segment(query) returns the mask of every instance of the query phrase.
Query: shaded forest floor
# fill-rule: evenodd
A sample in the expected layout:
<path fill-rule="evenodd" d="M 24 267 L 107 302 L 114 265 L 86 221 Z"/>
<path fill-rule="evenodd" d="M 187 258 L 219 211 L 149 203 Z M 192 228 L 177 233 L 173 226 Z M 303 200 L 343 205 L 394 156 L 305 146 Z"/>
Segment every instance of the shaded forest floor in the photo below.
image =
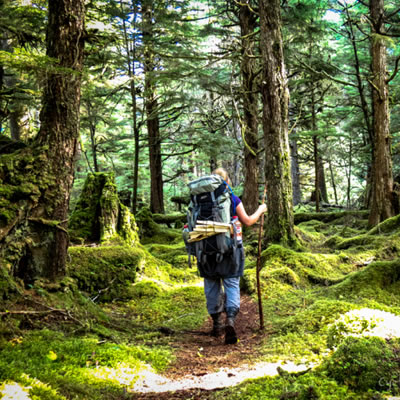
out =
<path fill-rule="evenodd" d="M 143 399 L 277 399 L 319 399 L 328 400 L 359 399 L 372 400 L 393 398 L 400 392 L 400 216 L 389 220 L 373 230 L 366 229 L 365 213 L 297 214 L 296 231 L 302 246 L 295 250 L 276 245 L 269 246 L 262 253 L 262 284 L 265 330 L 260 332 L 255 290 L 256 232 L 246 231 L 246 266 L 242 284 L 242 306 L 237 321 L 239 341 L 236 345 L 225 345 L 222 338 L 210 337 L 211 321 L 207 314 L 202 285 L 195 268 L 189 268 L 179 230 L 159 229 L 157 236 L 142 238 L 142 245 L 128 247 L 120 243 L 72 247 L 67 277 L 55 284 L 41 281 L 28 288 L 22 288 L 17 281 L 13 287 L 14 295 L 4 302 L 0 322 L 0 393 L 9 398 L 44 400 L 88 399 L 92 400 Z"/>

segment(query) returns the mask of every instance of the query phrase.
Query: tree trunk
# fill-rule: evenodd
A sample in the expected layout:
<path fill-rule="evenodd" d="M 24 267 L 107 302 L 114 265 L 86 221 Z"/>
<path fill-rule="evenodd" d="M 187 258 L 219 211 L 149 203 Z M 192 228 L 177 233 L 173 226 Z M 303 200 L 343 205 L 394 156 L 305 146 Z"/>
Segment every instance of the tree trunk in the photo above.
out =
<path fill-rule="evenodd" d="M 260 22 L 261 38 L 260 42 L 263 67 L 263 79 L 261 89 L 263 101 L 263 123 L 266 163 L 265 169 L 268 192 L 268 211 L 266 236 L 267 242 L 277 242 L 290 243 L 295 241 L 292 202 L 292 195 L 288 133 L 288 105 L 289 95 L 283 55 L 283 47 L 281 29 L 280 4 L 278 0 L 260 0 Z"/>
<path fill-rule="evenodd" d="M 242 43 L 241 51 L 242 55 L 241 67 L 242 87 L 243 92 L 242 96 L 244 109 L 242 130 L 244 130 L 244 136 L 245 143 L 244 152 L 244 173 L 245 177 L 244 184 L 244 190 L 242 200 L 245 208 L 249 213 L 253 213 L 257 209 L 259 204 L 258 181 L 259 171 L 258 154 L 258 103 L 257 62 L 254 49 L 255 44 L 254 33 L 258 26 L 257 21 L 257 16 L 250 8 L 247 4 L 240 5 L 239 15 Z"/>
<path fill-rule="evenodd" d="M 374 226 L 386 219 L 395 215 L 393 195 L 393 183 L 390 134 L 389 129 L 389 97 L 388 84 L 386 81 L 386 50 L 385 39 L 379 36 L 384 34 L 384 0 L 370 0 L 370 14 L 372 25 L 371 45 L 372 73 L 373 126 L 374 128 L 374 154 L 372 164 L 372 185 L 371 206 L 369 218 L 369 225 Z"/>
<path fill-rule="evenodd" d="M 11 195 L 5 198 L 8 213 L 4 214 L 4 209 L 0 209 L 0 264 L 29 284 L 39 277 L 54 279 L 65 274 L 65 267 L 68 247 L 67 216 L 79 135 L 79 113 L 81 74 L 83 61 L 84 7 L 84 0 L 50 0 L 48 11 L 47 55 L 57 61 L 54 67 L 61 69 L 47 73 L 42 109 L 40 117 L 41 127 L 33 146 L 13 155 L 14 163 L 12 170 L 0 157 L 0 175 L 9 186 Z M 20 193 L 16 199 L 15 193 Z"/>
<path fill-rule="evenodd" d="M 300 177 L 300 172 L 298 158 L 298 152 L 297 143 L 295 139 L 290 141 L 291 166 L 292 192 L 293 190 L 293 205 L 298 205 L 301 201 Z"/>
<path fill-rule="evenodd" d="M 135 34 L 132 41 L 129 37 L 132 37 L 128 34 L 125 19 L 123 19 L 123 27 L 125 47 L 126 59 L 128 74 L 130 81 L 130 94 L 132 102 L 132 125 L 134 140 L 135 151 L 134 151 L 132 193 L 133 191 L 132 202 L 132 212 L 135 214 L 137 210 L 138 202 L 138 184 L 139 170 L 140 148 L 140 136 L 139 138 L 140 131 L 137 119 L 138 106 L 137 105 L 136 82 L 137 77 L 136 76 L 135 62 L 137 62 L 136 48 L 137 42 L 137 38 Z M 137 2 L 132 2 L 130 6 L 131 8 L 131 13 L 133 13 L 132 26 L 133 31 L 136 32 L 138 28 L 137 24 L 138 8 Z M 123 3 L 120 1 L 121 10 L 123 10 Z"/>
<path fill-rule="evenodd" d="M 161 145 L 161 140 L 159 128 L 158 105 L 155 85 L 154 74 L 156 68 L 155 64 L 153 46 L 153 0 L 145 0 L 142 5 L 143 30 L 144 56 L 145 90 L 144 90 L 148 137 L 151 185 L 150 192 L 150 209 L 152 213 L 164 213 L 163 187 L 162 168 Z"/>

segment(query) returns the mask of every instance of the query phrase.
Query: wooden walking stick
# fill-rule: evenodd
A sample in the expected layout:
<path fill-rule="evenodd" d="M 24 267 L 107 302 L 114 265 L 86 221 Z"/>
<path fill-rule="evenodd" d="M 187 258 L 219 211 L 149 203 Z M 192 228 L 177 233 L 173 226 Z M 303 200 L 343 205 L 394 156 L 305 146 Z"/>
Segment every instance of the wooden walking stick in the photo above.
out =
<path fill-rule="evenodd" d="M 260 323 L 260 330 L 264 330 L 264 321 L 262 301 L 262 297 L 260 281 L 261 261 L 261 244 L 263 232 L 264 218 L 264 212 L 261 216 L 259 229 L 258 246 L 257 264 L 256 269 L 257 290 L 258 298 L 259 317 Z M 262 200 L 262 204 L 266 203 L 265 202 L 266 193 L 267 189 L 267 185 L 265 184 L 263 196 Z"/>

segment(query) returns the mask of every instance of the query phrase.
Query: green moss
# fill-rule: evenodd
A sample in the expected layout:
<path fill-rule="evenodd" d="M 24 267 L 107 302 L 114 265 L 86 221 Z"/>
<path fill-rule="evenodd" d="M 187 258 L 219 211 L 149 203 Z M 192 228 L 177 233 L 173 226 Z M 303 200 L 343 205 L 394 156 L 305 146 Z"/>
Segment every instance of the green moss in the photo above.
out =
<path fill-rule="evenodd" d="M 166 245 L 168 244 L 150 244 L 144 247 L 154 256 L 167 262 L 173 266 L 179 268 L 184 268 L 188 266 L 188 258 L 184 244 L 181 241 L 181 243 Z"/>
<path fill-rule="evenodd" d="M 323 254 L 303 252 L 297 252 L 279 245 L 272 245 L 262 252 L 261 261 L 263 268 L 273 274 L 274 270 L 284 267 L 291 269 L 293 274 L 297 274 L 295 280 L 297 285 L 307 286 L 311 283 L 315 284 L 330 285 L 339 281 L 348 273 L 355 268 L 351 265 L 343 262 L 341 258 L 333 254 Z"/>
<path fill-rule="evenodd" d="M 368 232 L 369 235 L 373 235 L 380 234 L 378 235 L 387 234 L 391 234 L 399 231 L 400 227 L 400 215 L 398 215 L 391 218 L 389 218 L 379 224 L 373 228 L 369 231 Z"/>
<path fill-rule="evenodd" d="M 139 296 L 134 298 L 132 301 L 126 304 L 127 309 L 132 318 L 143 326 L 154 327 L 166 327 L 177 331 L 189 329 L 199 328 L 206 318 L 207 314 L 203 288 L 196 286 L 189 286 L 175 287 L 165 286 L 158 290 L 152 285 L 147 282 L 144 284 L 136 284 Z"/>
<path fill-rule="evenodd" d="M 68 273 L 72 278 L 76 279 L 80 289 L 86 292 L 91 296 L 98 296 L 102 301 L 106 301 L 116 298 L 125 298 L 128 294 L 127 288 L 135 281 L 137 272 L 145 261 L 146 258 L 143 250 L 121 246 L 101 247 L 74 247 L 70 248 L 69 252 L 71 259 L 68 265 Z"/>
<path fill-rule="evenodd" d="M 396 357 L 392 347 L 384 340 L 376 337 L 366 338 L 347 337 L 345 340 L 328 360 L 324 363 L 324 367 L 330 377 L 334 378 L 338 382 L 347 386 L 356 391 L 366 392 L 371 390 L 384 391 L 390 389 L 386 383 L 393 383 L 392 390 L 397 390 L 398 382 L 392 377 L 396 376 L 395 371 L 399 372 L 399 366 L 395 360 Z"/>
<path fill-rule="evenodd" d="M 115 182 L 115 176 L 111 173 L 93 173 L 88 175 L 81 194 L 71 215 L 69 225 L 70 234 L 72 239 L 75 243 L 87 242 L 117 243 L 121 240 L 128 245 L 135 245 L 139 241 L 137 230 L 136 222 L 134 217 L 126 206 L 120 203 Z"/>
<path fill-rule="evenodd" d="M 232 388 L 221 390 L 215 393 L 215 399 L 246 400 L 282 400 L 287 399 L 308 400 L 312 399 L 335 400 L 367 400 L 367 397 L 363 397 L 358 393 L 353 392 L 351 389 L 320 373 L 311 372 L 298 376 L 296 374 L 282 373 L 279 376 L 256 379 Z"/>
<path fill-rule="evenodd" d="M 12 380 L 26 387 L 29 386 L 30 395 L 44 393 L 47 397 L 38 397 L 42 399 L 82 398 L 97 400 L 104 399 L 106 393 L 111 398 L 124 398 L 124 389 L 133 385 L 138 378 L 140 371 L 151 368 L 155 371 L 163 371 L 173 359 L 171 351 L 161 346 L 144 346 L 101 342 L 95 338 L 72 338 L 59 333 L 46 330 L 29 333 L 23 338 L 4 344 L 0 349 L 0 381 Z"/>
<path fill-rule="evenodd" d="M 155 282 L 148 280 L 143 280 L 141 281 L 136 283 L 132 285 L 131 290 L 132 297 L 135 298 L 149 297 L 152 298 L 158 296 L 161 292 L 162 290 L 159 284 L 156 284 Z"/>
<path fill-rule="evenodd" d="M 400 258 L 392 261 L 373 262 L 361 270 L 351 274 L 342 282 L 329 289 L 329 294 L 336 297 L 340 296 L 347 299 L 352 299 L 356 298 L 361 299 L 374 299 L 379 300 L 382 304 L 393 305 L 400 305 L 400 299 L 397 290 L 399 286 L 400 274 Z"/>

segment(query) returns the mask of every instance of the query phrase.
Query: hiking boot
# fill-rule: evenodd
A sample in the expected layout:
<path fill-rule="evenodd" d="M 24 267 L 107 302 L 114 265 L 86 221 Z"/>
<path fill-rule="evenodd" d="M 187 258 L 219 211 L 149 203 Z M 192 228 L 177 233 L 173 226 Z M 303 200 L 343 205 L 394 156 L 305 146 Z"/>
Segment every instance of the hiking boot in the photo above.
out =
<path fill-rule="evenodd" d="M 217 313 L 215 314 L 211 314 L 211 315 L 213 322 L 213 327 L 211 332 L 211 336 L 218 337 L 222 335 L 223 333 L 223 324 L 222 324 L 220 316 L 221 316 L 221 313 Z"/>
<path fill-rule="evenodd" d="M 237 337 L 236 332 L 234 326 L 234 318 L 232 318 L 228 317 L 226 322 L 225 331 L 225 344 L 233 344 L 237 343 Z"/>

